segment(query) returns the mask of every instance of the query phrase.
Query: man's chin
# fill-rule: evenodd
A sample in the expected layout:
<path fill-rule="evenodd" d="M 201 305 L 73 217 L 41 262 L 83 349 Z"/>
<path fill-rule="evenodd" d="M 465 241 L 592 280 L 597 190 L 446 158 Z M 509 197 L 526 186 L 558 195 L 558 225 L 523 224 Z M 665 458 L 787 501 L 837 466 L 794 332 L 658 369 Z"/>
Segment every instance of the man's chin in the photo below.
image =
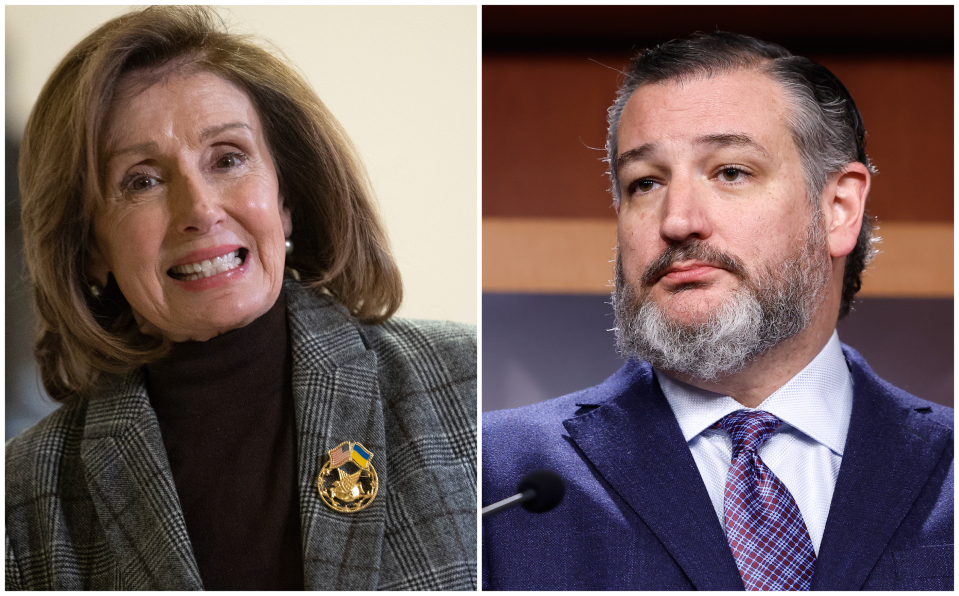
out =
<path fill-rule="evenodd" d="M 661 300 L 656 301 L 660 310 L 670 323 L 677 326 L 688 327 L 698 326 L 710 320 L 721 307 L 724 301 L 725 296 L 718 295 L 714 288 L 687 288 L 680 291 L 671 293 Z"/>

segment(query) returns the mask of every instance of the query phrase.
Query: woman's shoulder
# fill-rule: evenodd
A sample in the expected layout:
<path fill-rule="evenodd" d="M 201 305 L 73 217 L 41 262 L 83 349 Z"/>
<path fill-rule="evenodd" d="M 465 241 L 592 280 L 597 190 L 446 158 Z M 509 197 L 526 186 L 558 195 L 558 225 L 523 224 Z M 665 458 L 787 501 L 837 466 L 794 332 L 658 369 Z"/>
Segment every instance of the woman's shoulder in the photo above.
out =
<path fill-rule="evenodd" d="M 56 485 L 64 479 L 59 478 L 61 470 L 72 468 L 63 464 L 64 460 L 79 456 L 80 444 L 83 438 L 86 409 L 85 402 L 78 400 L 64 404 L 31 427 L 6 442 L 5 448 L 6 500 L 8 510 L 17 500 L 32 499 L 34 495 L 45 493 L 49 489 L 53 490 L 55 486 L 45 487 L 40 485 L 48 481 Z M 38 470 L 45 470 L 41 475 Z"/>
<path fill-rule="evenodd" d="M 431 360 L 471 367 L 475 379 L 477 333 L 475 325 L 445 321 L 417 320 L 394 317 L 380 324 L 366 324 L 356 320 L 334 297 L 319 290 L 288 280 L 283 287 L 287 293 L 287 303 L 294 331 L 294 341 L 310 341 L 334 344 L 341 349 L 347 340 L 357 342 L 350 349 L 363 349 L 359 342 L 376 352 L 381 365 L 392 361 Z"/>
<path fill-rule="evenodd" d="M 471 391 L 474 395 L 477 367 L 477 336 L 475 326 L 447 321 L 430 321 L 392 318 L 379 325 L 365 325 L 363 331 L 378 359 L 380 368 L 396 368 L 414 371 L 420 376 L 426 375 L 443 377 L 452 382 L 472 383 Z"/>
<path fill-rule="evenodd" d="M 95 387 L 85 394 L 74 394 L 64 399 L 56 409 L 29 428 L 7 441 L 5 448 L 8 474 L 12 462 L 39 457 L 59 457 L 62 453 L 79 456 L 80 443 L 85 439 L 98 437 L 116 427 L 128 424 L 142 414 L 148 404 L 142 370 L 138 369 L 124 374 L 103 374 Z"/>
<path fill-rule="evenodd" d="M 475 326 L 455 322 L 414 320 L 399 318 L 392 318 L 379 325 L 364 325 L 362 331 L 371 349 L 376 355 L 381 387 L 392 395 L 418 395 L 423 404 L 432 401 L 457 401 L 472 415 L 471 421 L 475 426 L 475 412 L 477 373 L 477 339 Z"/>
<path fill-rule="evenodd" d="M 442 351 L 451 356 L 471 357 L 475 362 L 476 354 L 477 335 L 476 326 L 468 324 L 448 321 L 420 320 L 408 319 L 394 317 L 379 325 L 364 325 L 366 332 L 374 343 L 391 344 L 412 354 L 423 350 Z"/>
<path fill-rule="evenodd" d="M 66 402 L 32 426 L 21 432 L 6 442 L 5 449 L 8 465 L 10 460 L 24 457 L 36 452 L 44 452 L 54 445 L 60 445 L 71 440 L 78 440 L 82 437 L 86 406 L 86 402 L 79 400 Z"/>

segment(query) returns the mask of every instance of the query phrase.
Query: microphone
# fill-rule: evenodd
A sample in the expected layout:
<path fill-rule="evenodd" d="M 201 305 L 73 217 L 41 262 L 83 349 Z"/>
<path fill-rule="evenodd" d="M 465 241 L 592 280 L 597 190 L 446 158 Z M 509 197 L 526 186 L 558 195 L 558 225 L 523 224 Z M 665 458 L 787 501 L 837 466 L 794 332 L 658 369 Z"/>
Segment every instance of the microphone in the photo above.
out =
<path fill-rule="evenodd" d="M 556 473 L 549 470 L 538 470 L 526 474 L 521 480 L 517 488 L 517 494 L 483 508 L 482 513 L 483 519 L 519 505 L 532 512 L 541 513 L 551 510 L 561 502 L 565 493 L 565 486 L 562 480 Z"/>

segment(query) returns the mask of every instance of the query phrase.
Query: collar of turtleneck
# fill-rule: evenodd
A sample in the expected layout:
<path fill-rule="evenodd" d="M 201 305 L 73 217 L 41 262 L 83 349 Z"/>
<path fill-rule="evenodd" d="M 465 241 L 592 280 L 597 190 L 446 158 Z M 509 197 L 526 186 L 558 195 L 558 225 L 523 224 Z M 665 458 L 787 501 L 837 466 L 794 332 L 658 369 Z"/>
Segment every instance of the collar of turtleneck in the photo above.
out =
<path fill-rule="evenodd" d="M 261 406 L 264 396 L 282 396 L 287 346 L 286 303 L 285 292 L 281 290 L 279 297 L 271 309 L 248 325 L 202 342 L 191 341 L 175 343 L 167 356 L 161 360 L 147 365 L 146 381 L 149 399 L 158 416 L 165 417 L 197 416 L 241 408 L 257 403 Z"/>

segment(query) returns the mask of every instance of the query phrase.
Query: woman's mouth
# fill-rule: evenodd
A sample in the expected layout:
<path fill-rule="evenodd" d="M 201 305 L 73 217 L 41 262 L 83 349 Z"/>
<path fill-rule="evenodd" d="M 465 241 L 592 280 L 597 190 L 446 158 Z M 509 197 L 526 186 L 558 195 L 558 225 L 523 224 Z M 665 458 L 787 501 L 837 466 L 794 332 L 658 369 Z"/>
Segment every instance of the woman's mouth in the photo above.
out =
<path fill-rule="evenodd" d="M 183 281 L 193 281 L 216 275 L 237 268 L 243 264 L 248 251 L 244 247 L 223 255 L 210 259 L 188 264 L 178 265 L 169 269 L 168 274 L 175 279 Z"/>

